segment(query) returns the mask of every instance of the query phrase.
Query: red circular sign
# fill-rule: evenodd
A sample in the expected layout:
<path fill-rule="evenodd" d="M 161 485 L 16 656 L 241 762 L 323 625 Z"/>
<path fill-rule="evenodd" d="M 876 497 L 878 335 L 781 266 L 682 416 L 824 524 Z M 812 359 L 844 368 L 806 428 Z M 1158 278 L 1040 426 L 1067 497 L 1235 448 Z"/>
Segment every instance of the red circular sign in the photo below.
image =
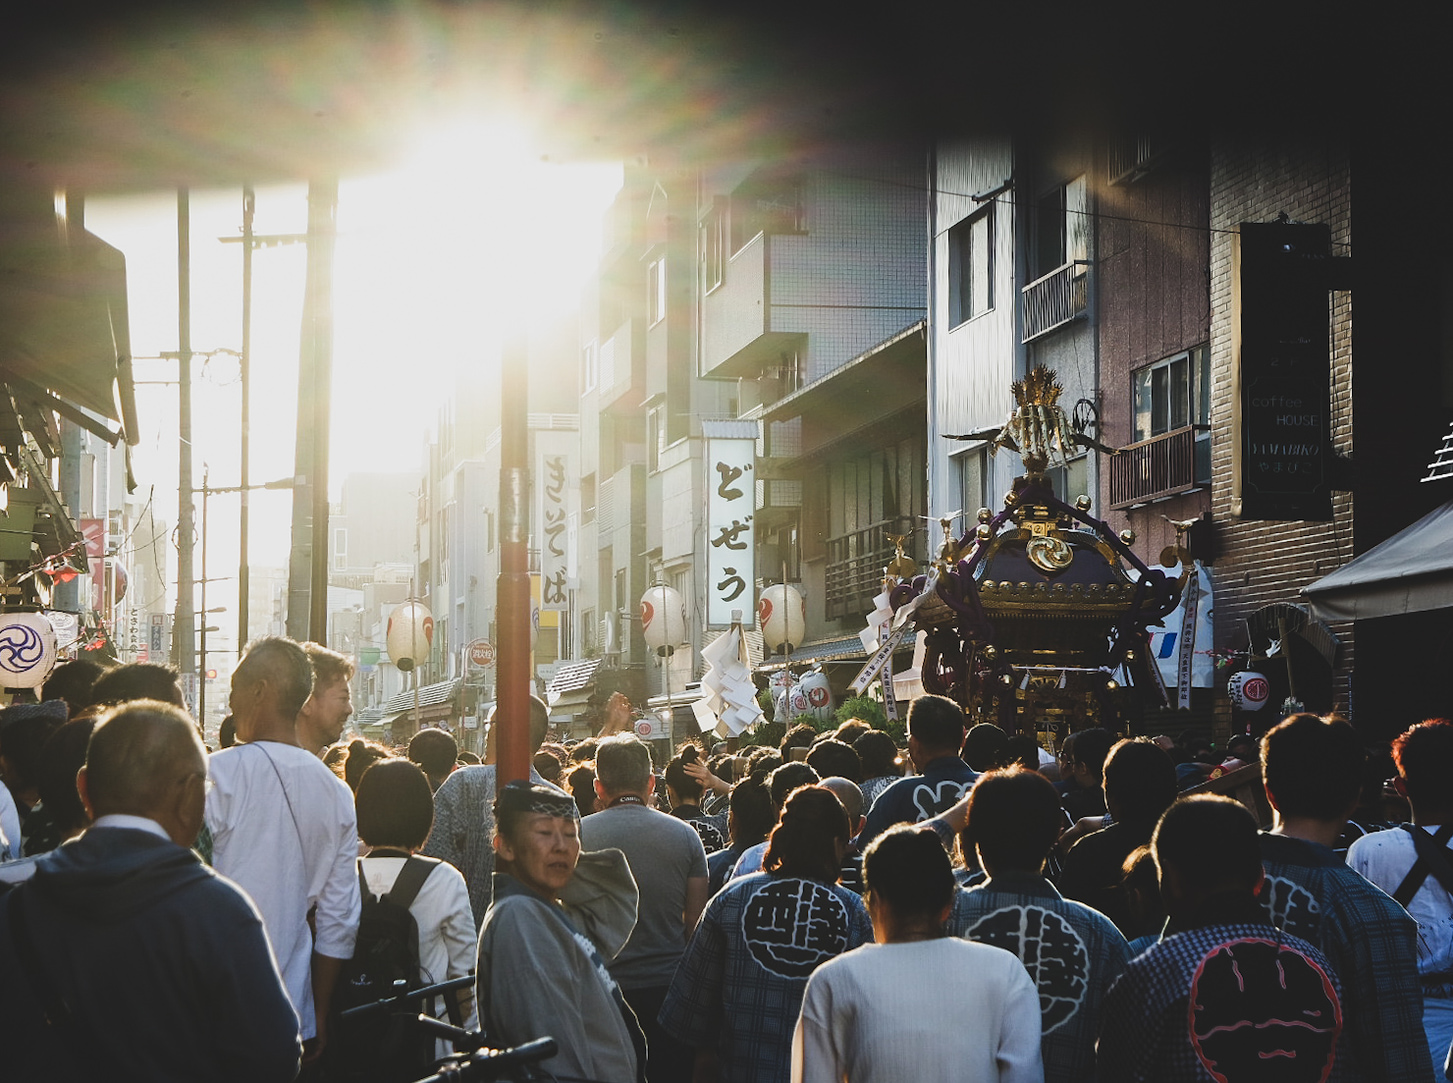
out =
<path fill-rule="evenodd" d="M 479 639 L 470 643 L 468 649 L 469 658 L 472 663 L 481 666 L 488 666 L 494 664 L 496 657 L 496 651 L 494 645 L 486 639 Z"/>

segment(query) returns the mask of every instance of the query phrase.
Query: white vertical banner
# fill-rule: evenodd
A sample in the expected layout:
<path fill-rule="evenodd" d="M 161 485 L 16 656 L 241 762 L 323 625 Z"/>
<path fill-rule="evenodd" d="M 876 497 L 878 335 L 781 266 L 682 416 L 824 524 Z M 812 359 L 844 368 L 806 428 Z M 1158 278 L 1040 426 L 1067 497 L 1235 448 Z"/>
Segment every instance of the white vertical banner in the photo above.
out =
<path fill-rule="evenodd" d="M 541 589 L 540 604 L 543 611 L 564 611 L 568 609 L 569 548 L 568 543 L 568 493 L 571 464 L 569 453 L 540 450 L 535 483 L 540 499 L 539 530 Z"/>
<path fill-rule="evenodd" d="M 1189 688 L 1209 688 L 1215 685 L 1214 659 L 1211 652 L 1214 644 L 1214 595 L 1209 571 L 1198 560 L 1177 608 L 1163 618 L 1160 625 L 1149 627 L 1151 651 L 1165 686 L 1178 688 L 1178 702 L 1189 708 Z M 1161 569 L 1173 578 L 1181 573 L 1179 568 L 1167 567 Z"/>
<path fill-rule="evenodd" d="M 713 437 L 707 441 L 707 569 L 708 623 L 712 625 L 731 625 L 734 611 L 755 612 L 755 555 L 754 534 L 756 441 L 752 438 Z"/>

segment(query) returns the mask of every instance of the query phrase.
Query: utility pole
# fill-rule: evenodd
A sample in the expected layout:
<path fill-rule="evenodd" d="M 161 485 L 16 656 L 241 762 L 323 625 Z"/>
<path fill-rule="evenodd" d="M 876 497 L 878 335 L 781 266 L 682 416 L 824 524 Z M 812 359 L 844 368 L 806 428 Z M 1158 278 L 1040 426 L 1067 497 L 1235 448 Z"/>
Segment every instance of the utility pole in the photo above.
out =
<path fill-rule="evenodd" d="M 241 391 L 240 430 L 240 474 L 241 500 L 239 516 L 239 550 L 237 636 L 236 648 L 239 659 L 244 652 L 249 635 L 250 574 L 249 569 L 249 494 L 250 440 L 250 365 L 253 235 L 255 208 L 255 193 L 251 186 L 244 186 L 242 197 L 242 318 L 239 368 Z"/>
<path fill-rule="evenodd" d="M 207 627 L 208 611 L 206 594 L 207 588 L 207 542 L 209 491 L 209 465 L 204 461 L 203 479 L 201 567 L 199 608 L 201 613 L 201 625 L 199 631 L 199 661 L 197 687 L 197 720 L 205 735 L 206 727 L 207 649 Z"/>
<path fill-rule="evenodd" d="M 241 474 L 243 499 L 239 517 L 238 630 L 237 650 L 239 657 L 245 652 L 250 621 L 249 504 L 250 447 L 250 378 L 253 254 L 257 249 L 308 243 L 308 234 L 276 234 L 258 235 L 255 231 L 255 192 L 251 186 L 243 186 L 243 224 L 240 236 L 224 236 L 218 239 L 223 243 L 239 243 L 243 246 L 242 269 L 242 337 L 239 366 L 242 401 L 240 415 L 241 432 L 240 441 Z M 271 483 L 264 488 L 277 488 Z"/>
<path fill-rule="evenodd" d="M 190 272 L 189 191 L 180 187 L 177 192 L 178 276 L 179 446 L 178 560 L 177 577 L 177 595 L 173 634 L 174 650 L 183 688 L 191 700 L 189 707 L 196 708 L 196 674 L 194 598 L 195 580 L 193 560 L 195 527 L 193 502 L 190 310 Z"/>
<path fill-rule="evenodd" d="M 496 743 L 498 778 L 504 782 L 529 778 L 529 725 L 531 682 L 530 583 L 528 556 L 528 342 L 522 335 L 506 342 L 502 358 L 499 524 L 500 570 L 497 582 L 498 642 L 498 675 L 496 723 L 499 727 Z"/>
<path fill-rule="evenodd" d="M 337 179 L 311 182 L 309 193 L 307 281 L 299 376 L 298 415 L 292 533 L 289 574 L 288 636 L 326 643 L 328 542 L 328 450 L 330 430 L 332 340 L 332 273 L 337 200 Z"/>

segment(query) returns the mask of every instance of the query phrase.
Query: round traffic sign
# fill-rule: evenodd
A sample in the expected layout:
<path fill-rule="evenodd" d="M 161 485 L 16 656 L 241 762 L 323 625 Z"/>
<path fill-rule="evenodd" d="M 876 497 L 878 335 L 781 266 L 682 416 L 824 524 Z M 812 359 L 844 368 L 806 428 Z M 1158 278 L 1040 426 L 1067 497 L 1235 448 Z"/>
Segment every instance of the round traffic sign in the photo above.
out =
<path fill-rule="evenodd" d="M 477 639 L 468 645 L 468 655 L 471 662 L 482 667 L 492 665 L 497 657 L 494 645 L 486 639 Z"/>

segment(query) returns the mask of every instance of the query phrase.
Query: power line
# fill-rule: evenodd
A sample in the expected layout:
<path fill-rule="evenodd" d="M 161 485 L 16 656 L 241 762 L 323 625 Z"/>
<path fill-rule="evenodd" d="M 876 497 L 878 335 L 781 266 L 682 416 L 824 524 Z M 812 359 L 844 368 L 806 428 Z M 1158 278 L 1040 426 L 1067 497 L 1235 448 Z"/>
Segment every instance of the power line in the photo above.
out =
<path fill-rule="evenodd" d="M 1099 210 L 1065 212 L 1099 220 L 1186 230 L 1231 236 L 1239 234 L 1239 230 L 1215 227 L 1208 224 L 1194 224 L 1113 214 Z M 878 184 L 926 193 L 932 196 L 948 196 L 976 200 L 976 194 L 882 177 L 863 176 L 830 169 L 822 169 L 821 172 L 846 179 Z M 1032 203 L 1022 203 L 1014 199 L 1012 195 L 1000 193 L 982 202 L 1001 202 L 1010 206 L 1020 206 L 1028 208 L 1032 214 L 1038 212 Z M 1352 243 L 1333 240 L 1332 245 L 1340 248 L 1351 249 Z"/>

